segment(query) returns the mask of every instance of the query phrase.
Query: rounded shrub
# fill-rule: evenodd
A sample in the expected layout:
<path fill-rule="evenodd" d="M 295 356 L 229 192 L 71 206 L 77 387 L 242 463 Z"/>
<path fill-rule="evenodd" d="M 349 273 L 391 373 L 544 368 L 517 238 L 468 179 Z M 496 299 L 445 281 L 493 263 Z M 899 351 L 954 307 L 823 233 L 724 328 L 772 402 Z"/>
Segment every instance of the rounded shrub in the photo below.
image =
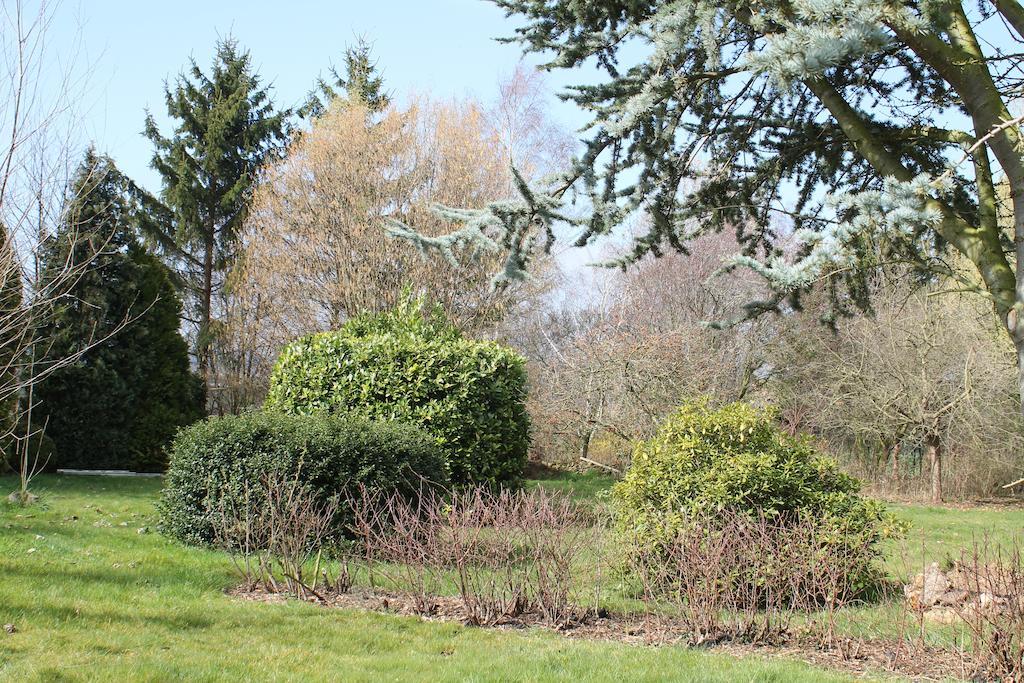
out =
<path fill-rule="evenodd" d="M 372 490 L 398 491 L 412 496 L 420 491 L 425 482 L 444 484 L 448 479 L 445 460 L 434 439 L 414 426 L 398 422 L 384 423 L 353 416 L 297 416 L 266 412 L 248 412 L 240 415 L 210 418 L 180 431 L 173 443 L 169 466 L 159 507 L 161 531 L 184 542 L 205 544 L 213 541 L 217 511 L 256 504 L 270 474 L 307 485 L 317 498 L 326 501 L 363 485 Z M 339 508 L 338 529 L 345 521 L 346 508 L 342 504 Z"/>
<path fill-rule="evenodd" d="M 879 551 L 876 544 L 884 538 L 900 531 L 901 525 L 879 502 L 860 496 L 860 482 L 841 471 L 835 461 L 819 453 L 807 437 L 792 437 L 777 428 L 772 411 L 737 402 L 713 410 L 705 401 L 683 405 L 664 422 L 654 437 L 635 446 L 630 469 L 612 491 L 617 527 L 631 551 L 656 555 L 687 525 L 712 519 L 719 513 L 780 520 L 782 526 L 791 521 L 802 526 L 813 525 L 816 538 L 861 559 L 846 579 L 857 591 L 869 588 L 878 578 L 874 563 Z"/>
<path fill-rule="evenodd" d="M 520 478 L 529 447 L 529 420 L 525 405 L 526 383 L 525 362 L 519 354 L 496 343 L 466 339 L 436 311 L 425 311 L 422 300 L 406 301 L 393 311 L 354 318 L 337 331 L 308 336 L 285 347 L 273 370 L 266 407 L 293 414 L 338 413 L 351 412 L 378 419 L 410 421 L 432 435 L 445 453 L 453 483 L 511 484 Z"/>

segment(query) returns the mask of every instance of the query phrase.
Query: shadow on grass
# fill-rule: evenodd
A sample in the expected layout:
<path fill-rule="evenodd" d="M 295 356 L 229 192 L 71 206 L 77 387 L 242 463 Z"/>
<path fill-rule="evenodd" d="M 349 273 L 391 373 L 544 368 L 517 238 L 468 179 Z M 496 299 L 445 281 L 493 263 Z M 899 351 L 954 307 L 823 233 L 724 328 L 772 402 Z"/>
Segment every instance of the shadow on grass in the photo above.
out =
<path fill-rule="evenodd" d="M 22 616 L 30 623 L 36 623 L 40 620 L 67 625 L 72 624 L 82 627 L 105 628 L 116 622 L 141 628 L 159 626 L 175 631 L 208 629 L 219 623 L 207 616 L 191 613 L 160 614 L 150 612 L 136 605 L 125 604 L 118 608 L 95 607 L 93 602 L 87 607 L 41 603 L 37 601 L 12 601 L 8 599 L 5 603 L 5 612 Z"/>

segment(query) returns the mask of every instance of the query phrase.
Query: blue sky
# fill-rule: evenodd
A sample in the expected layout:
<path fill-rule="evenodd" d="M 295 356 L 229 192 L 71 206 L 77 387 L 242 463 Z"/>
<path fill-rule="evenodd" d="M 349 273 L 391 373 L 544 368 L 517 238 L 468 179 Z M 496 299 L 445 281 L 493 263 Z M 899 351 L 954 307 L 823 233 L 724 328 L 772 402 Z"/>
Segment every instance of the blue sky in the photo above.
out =
<path fill-rule="evenodd" d="M 147 106 L 163 121 L 163 82 L 173 79 L 193 56 L 204 69 L 209 65 L 217 38 L 232 35 L 252 53 L 255 69 L 273 88 L 275 102 L 286 107 L 299 103 L 320 72 L 341 61 L 343 50 L 361 35 L 371 42 L 389 89 L 399 96 L 414 91 L 441 97 L 473 95 L 486 100 L 493 98 L 498 80 L 513 70 L 522 56 L 519 46 L 495 42 L 494 37 L 511 35 L 516 24 L 495 6 L 482 0 L 342 0 L 333 2 L 293 0 L 139 2 L 122 0 L 63 1 L 53 28 L 54 48 L 79 41 L 79 68 L 89 67 L 88 98 L 81 119 L 80 135 L 113 157 L 123 171 L 153 191 L 158 189 L 157 177 L 148 167 L 152 145 L 140 135 Z M 572 129 L 584 123 L 581 112 L 552 98 L 552 117 Z M 576 79 L 574 74 L 553 74 L 549 83 L 554 90 Z M 531 65 L 539 62 L 535 55 L 525 59 Z"/>

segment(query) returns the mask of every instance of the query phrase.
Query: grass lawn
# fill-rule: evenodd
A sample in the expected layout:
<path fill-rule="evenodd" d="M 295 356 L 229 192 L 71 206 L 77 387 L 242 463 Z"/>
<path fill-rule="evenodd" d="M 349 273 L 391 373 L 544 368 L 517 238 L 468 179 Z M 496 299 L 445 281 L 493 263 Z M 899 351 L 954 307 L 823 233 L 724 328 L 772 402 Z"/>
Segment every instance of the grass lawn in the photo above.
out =
<path fill-rule="evenodd" d="M 970 549 L 975 542 L 981 543 L 987 540 L 1007 547 L 1015 543 L 1024 547 L 1024 507 L 978 507 L 963 509 L 929 506 L 893 505 L 895 513 L 910 523 L 910 531 L 900 544 L 899 553 L 894 552 L 890 563 L 897 572 L 897 563 L 903 563 L 903 556 L 913 566 L 918 567 L 930 562 L 941 562 L 958 558 L 962 549 Z"/>
<path fill-rule="evenodd" d="M 573 640 L 543 630 L 503 631 L 470 628 L 412 618 L 326 609 L 296 602 L 281 605 L 240 602 L 222 592 L 235 582 L 228 559 L 220 553 L 183 547 L 153 533 L 154 507 L 160 484 L 159 480 L 45 476 L 35 486 L 43 502 L 26 509 L 0 503 L 0 623 L 13 623 L 18 631 L 11 636 L 0 631 L 0 679 L 16 681 L 115 680 L 119 681 L 216 680 L 474 681 L 549 680 L 600 681 L 813 681 L 850 680 L 795 662 L 732 657 L 675 647 L 655 648 Z M 597 485 L 585 477 L 585 487 L 562 481 L 554 486 L 588 492 Z M 16 487 L 13 478 L 0 478 L 0 493 Z"/>
<path fill-rule="evenodd" d="M 527 479 L 526 488 L 543 488 L 564 493 L 579 501 L 591 501 L 610 489 L 616 480 L 613 476 L 593 470 L 584 473 L 552 471 L 551 476 L 541 479 Z"/>
<path fill-rule="evenodd" d="M 678 647 L 652 648 L 568 639 L 543 630 L 497 631 L 388 615 L 325 609 L 297 602 L 280 605 L 243 602 L 223 594 L 235 581 L 229 560 L 222 553 L 183 547 L 153 531 L 160 480 L 46 476 L 38 479 L 35 487 L 43 502 L 25 509 L 0 502 L 0 623 L 15 623 L 15 635 L 0 634 L 0 680 L 223 680 L 268 679 L 421 680 L 596 680 L 791 681 L 849 680 L 793 661 L 733 657 Z M 898 575 L 926 561 L 941 561 L 985 534 L 1005 544 L 1024 532 L 1024 510 L 1009 508 L 956 509 L 909 506 L 893 506 L 913 527 L 907 538 L 889 548 L 889 568 Z M 527 484 L 560 490 L 580 500 L 593 499 L 613 482 L 609 476 L 593 473 L 581 475 L 561 474 Z M 850 610 L 850 632 L 885 636 L 898 609 L 884 604 Z M 0 493 L 15 489 L 15 480 L 0 478 Z M 622 596 L 609 595 L 609 605 L 629 606 Z"/>

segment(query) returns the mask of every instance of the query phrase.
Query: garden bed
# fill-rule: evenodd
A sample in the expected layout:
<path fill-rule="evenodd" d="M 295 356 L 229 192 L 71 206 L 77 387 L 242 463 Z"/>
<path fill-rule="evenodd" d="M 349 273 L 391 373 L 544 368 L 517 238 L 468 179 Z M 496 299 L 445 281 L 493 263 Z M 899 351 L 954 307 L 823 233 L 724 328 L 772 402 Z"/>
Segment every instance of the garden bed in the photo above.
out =
<path fill-rule="evenodd" d="M 962 653 L 920 644 L 889 639 L 840 637 L 828 648 L 819 647 L 819 637 L 794 630 L 774 645 L 749 643 L 737 638 L 722 638 L 698 644 L 702 648 L 739 657 L 753 656 L 794 659 L 816 666 L 847 672 L 856 676 L 894 674 L 917 680 L 968 679 L 978 665 Z M 543 628 L 556 631 L 569 638 L 623 643 L 640 646 L 693 646 L 690 636 L 679 620 L 666 616 L 610 613 L 603 610 L 591 613 L 569 626 L 554 628 L 537 611 L 530 611 L 484 628 L 501 629 Z M 427 621 L 469 623 L 461 598 L 437 595 L 432 613 L 422 614 L 413 596 L 394 592 L 365 589 L 354 589 L 347 593 L 309 595 L 307 601 L 331 609 L 352 609 L 384 614 L 415 616 Z M 294 598 L 280 593 L 235 588 L 228 593 L 241 600 L 280 604 Z"/>

